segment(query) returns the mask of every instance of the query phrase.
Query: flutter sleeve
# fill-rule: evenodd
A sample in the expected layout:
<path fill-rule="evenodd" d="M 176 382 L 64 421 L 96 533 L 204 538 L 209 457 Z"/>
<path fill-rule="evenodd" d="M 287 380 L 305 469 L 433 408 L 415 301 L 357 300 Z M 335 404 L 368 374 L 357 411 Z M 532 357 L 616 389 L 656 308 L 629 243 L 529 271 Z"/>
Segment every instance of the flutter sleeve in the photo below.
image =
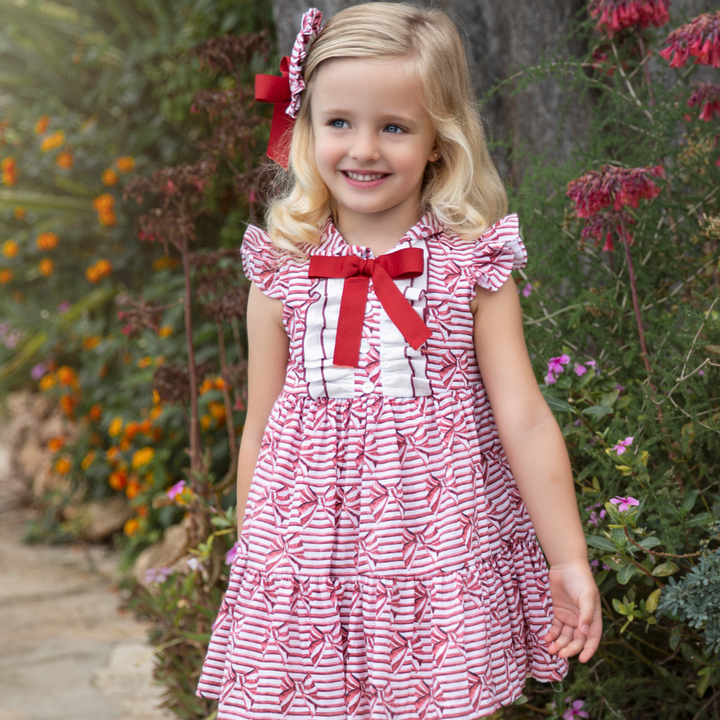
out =
<path fill-rule="evenodd" d="M 286 296 L 287 286 L 282 270 L 283 264 L 282 252 L 274 245 L 265 231 L 258 227 L 251 225 L 246 230 L 241 247 L 241 253 L 244 271 L 246 276 L 257 285 L 264 294 L 276 299 L 284 300 Z"/>
<path fill-rule="evenodd" d="M 519 233 L 519 223 L 517 214 L 512 214 L 503 218 L 490 227 L 478 240 L 474 247 L 471 263 L 464 268 L 464 274 L 472 289 L 476 285 L 495 292 L 503 285 L 510 275 L 512 270 L 525 267 L 527 263 L 527 251 Z"/>

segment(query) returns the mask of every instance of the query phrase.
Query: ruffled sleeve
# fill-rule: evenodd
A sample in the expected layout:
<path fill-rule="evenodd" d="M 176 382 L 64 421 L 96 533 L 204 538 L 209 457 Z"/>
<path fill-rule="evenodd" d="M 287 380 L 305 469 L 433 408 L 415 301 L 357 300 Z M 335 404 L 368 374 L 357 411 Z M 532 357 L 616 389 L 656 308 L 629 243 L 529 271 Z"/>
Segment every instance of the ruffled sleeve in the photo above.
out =
<path fill-rule="evenodd" d="M 282 270 L 283 262 L 282 252 L 272 244 L 269 236 L 265 231 L 258 227 L 251 225 L 246 230 L 241 247 L 241 254 L 245 275 L 258 286 L 263 293 L 273 298 L 283 300 L 285 299 L 287 289 Z"/>
<path fill-rule="evenodd" d="M 503 285 L 510 275 L 512 270 L 525 267 L 527 263 L 527 252 L 519 233 L 519 223 L 517 214 L 512 214 L 503 218 L 490 227 L 478 240 L 475 244 L 471 263 L 464 269 L 464 273 L 472 289 L 476 284 L 488 290 L 496 291 Z"/>

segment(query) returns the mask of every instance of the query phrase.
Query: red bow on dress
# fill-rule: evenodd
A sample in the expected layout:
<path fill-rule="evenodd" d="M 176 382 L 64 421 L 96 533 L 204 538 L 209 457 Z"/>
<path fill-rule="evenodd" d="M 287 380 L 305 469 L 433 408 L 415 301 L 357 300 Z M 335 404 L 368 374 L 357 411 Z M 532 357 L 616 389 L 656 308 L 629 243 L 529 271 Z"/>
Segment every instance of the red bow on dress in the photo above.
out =
<path fill-rule="evenodd" d="M 359 355 L 370 277 L 374 282 L 377 296 L 388 315 L 410 345 L 417 350 L 431 336 L 431 332 L 395 284 L 392 278 L 406 279 L 420 276 L 424 270 L 424 254 L 421 248 L 408 248 L 372 259 L 364 259 L 353 255 L 338 257 L 314 256 L 310 257 L 309 278 L 345 278 L 340 308 L 333 363 L 338 366 L 359 367 Z"/>
<path fill-rule="evenodd" d="M 286 113 L 291 99 L 291 93 L 289 77 L 290 58 L 286 56 L 282 58 L 280 66 L 281 76 L 258 74 L 255 78 L 255 100 L 262 102 L 274 103 L 274 108 L 267 154 L 273 160 L 286 169 L 288 168 L 290 143 L 295 119 Z"/>

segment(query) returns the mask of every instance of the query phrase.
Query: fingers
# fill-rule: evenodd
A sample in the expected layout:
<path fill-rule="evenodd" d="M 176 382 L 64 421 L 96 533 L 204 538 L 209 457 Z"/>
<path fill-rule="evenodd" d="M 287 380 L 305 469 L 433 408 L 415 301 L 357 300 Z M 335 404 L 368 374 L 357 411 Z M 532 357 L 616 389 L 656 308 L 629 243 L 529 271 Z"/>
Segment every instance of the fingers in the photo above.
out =
<path fill-rule="evenodd" d="M 592 657 L 599 645 L 602 632 L 602 620 L 600 608 L 596 598 L 593 596 L 586 601 L 580 600 L 581 610 L 577 627 L 554 619 L 551 629 L 543 639 L 550 644 L 547 649 L 550 654 L 556 654 L 562 658 L 568 658 L 580 653 L 579 661 L 585 663 Z"/>

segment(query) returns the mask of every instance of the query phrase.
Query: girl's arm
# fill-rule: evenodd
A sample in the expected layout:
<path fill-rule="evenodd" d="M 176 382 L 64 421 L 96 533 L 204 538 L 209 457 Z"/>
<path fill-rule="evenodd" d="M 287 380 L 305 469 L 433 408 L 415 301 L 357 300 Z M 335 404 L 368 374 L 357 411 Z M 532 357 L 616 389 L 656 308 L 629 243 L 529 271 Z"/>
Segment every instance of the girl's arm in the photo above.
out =
<path fill-rule="evenodd" d="M 271 410 L 284 385 L 288 361 L 289 340 L 282 322 L 283 305 L 281 301 L 267 296 L 252 282 L 249 294 L 246 318 L 249 350 L 248 363 L 248 407 L 239 452 L 237 479 L 237 509 L 238 537 L 241 531 L 250 486 L 261 447 L 262 440 Z"/>
<path fill-rule="evenodd" d="M 550 567 L 549 582 L 553 598 L 555 621 L 545 640 L 554 641 L 547 650 L 567 658 L 582 650 L 579 660 L 587 662 L 598 646 L 602 629 L 599 594 L 588 562 L 586 542 L 578 511 L 570 463 L 561 431 L 541 393 L 534 375 L 524 339 L 521 308 L 515 284 L 510 278 L 496 293 L 479 287 L 471 306 L 474 315 L 474 343 L 479 366 L 501 440 L 518 487 Z"/>

